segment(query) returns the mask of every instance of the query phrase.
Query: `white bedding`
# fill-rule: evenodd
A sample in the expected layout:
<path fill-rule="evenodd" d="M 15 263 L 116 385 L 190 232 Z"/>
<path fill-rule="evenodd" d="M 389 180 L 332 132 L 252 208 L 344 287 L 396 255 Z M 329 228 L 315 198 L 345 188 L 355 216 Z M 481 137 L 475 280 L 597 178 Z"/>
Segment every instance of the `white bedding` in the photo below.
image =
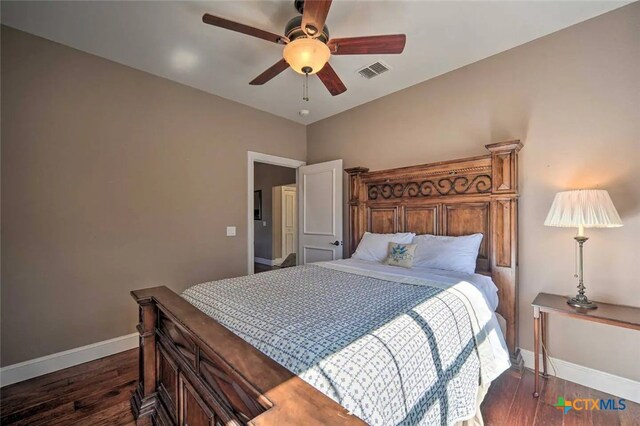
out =
<path fill-rule="evenodd" d="M 414 267 L 410 268 L 402 268 L 381 263 L 356 259 L 347 259 L 325 262 L 328 264 L 336 264 L 357 269 L 373 271 L 390 274 L 420 278 L 433 281 L 450 284 L 454 284 L 461 281 L 470 283 L 480 291 L 490 309 L 495 312 L 498 306 L 498 290 L 495 284 L 490 277 L 480 274 L 468 274 L 460 272 L 449 271 L 438 269 Z"/>

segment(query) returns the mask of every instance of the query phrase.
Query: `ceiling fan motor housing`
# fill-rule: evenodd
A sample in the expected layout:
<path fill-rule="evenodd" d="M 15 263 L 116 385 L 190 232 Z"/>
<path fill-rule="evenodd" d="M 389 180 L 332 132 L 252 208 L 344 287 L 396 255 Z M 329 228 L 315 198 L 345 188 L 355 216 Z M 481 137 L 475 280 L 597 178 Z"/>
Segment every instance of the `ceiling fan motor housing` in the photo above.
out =
<path fill-rule="evenodd" d="M 298 38 L 304 37 L 308 37 L 303 30 L 301 26 L 302 20 L 302 16 L 296 16 L 287 23 L 285 27 L 284 33 L 287 38 L 292 41 Z M 325 25 L 321 34 L 316 37 L 319 40 L 326 44 L 329 39 L 329 31 L 327 25 Z"/>

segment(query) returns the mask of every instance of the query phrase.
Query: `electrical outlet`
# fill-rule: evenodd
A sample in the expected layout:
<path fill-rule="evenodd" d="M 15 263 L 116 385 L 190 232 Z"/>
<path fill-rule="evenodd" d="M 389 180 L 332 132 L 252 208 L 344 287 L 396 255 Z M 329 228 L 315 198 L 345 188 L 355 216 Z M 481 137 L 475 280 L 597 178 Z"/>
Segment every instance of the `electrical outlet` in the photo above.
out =
<path fill-rule="evenodd" d="M 266 227 L 267 225 L 267 221 L 263 221 L 262 224 L 263 222 L 263 227 Z"/>
<path fill-rule="evenodd" d="M 226 229 L 226 236 L 236 236 L 236 227 L 234 226 L 227 226 Z"/>

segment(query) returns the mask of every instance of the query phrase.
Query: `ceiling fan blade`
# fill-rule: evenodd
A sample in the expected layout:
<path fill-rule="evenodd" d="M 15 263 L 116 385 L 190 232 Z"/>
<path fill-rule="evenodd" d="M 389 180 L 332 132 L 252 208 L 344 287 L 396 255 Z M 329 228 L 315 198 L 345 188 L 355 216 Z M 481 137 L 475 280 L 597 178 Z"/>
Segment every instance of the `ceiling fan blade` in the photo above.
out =
<path fill-rule="evenodd" d="M 322 69 L 317 73 L 317 75 L 333 97 L 345 92 L 347 90 L 344 84 L 330 65 L 329 63 L 326 63 Z"/>
<path fill-rule="evenodd" d="M 386 35 L 370 36 L 332 39 L 327 43 L 331 51 L 332 55 L 346 55 L 369 54 L 397 54 L 402 53 L 406 42 L 406 34 L 395 34 L 393 35 Z"/>
<path fill-rule="evenodd" d="M 251 85 L 262 85 L 264 84 L 288 68 L 289 64 L 283 59 L 282 59 L 269 68 L 249 83 Z"/>
<path fill-rule="evenodd" d="M 322 33 L 332 0 L 305 0 L 304 2 L 301 29 L 310 37 L 317 37 Z"/>
<path fill-rule="evenodd" d="M 243 24 L 212 15 L 208 14 L 203 14 L 202 21 L 207 24 L 252 36 L 276 43 L 285 44 L 289 40 L 285 37 L 263 30 Z"/>

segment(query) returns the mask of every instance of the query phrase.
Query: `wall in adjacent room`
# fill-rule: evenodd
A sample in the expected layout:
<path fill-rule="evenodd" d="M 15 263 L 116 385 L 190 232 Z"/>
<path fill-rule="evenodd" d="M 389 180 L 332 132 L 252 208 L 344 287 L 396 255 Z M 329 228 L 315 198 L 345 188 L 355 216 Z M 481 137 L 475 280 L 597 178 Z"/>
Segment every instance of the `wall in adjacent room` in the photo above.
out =
<path fill-rule="evenodd" d="M 247 150 L 302 160 L 306 159 L 306 132 L 302 125 L 13 29 L 1 27 L 2 130 L 2 241 L 1 302 L 2 366 L 135 332 L 137 306 L 128 294 L 133 289 L 166 284 L 177 292 L 194 283 L 246 274 Z M 225 226 L 237 225 L 237 237 L 225 237 Z"/>
<path fill-rule="evenodd" d="M 262 190 L 262 220 L 258 220 L 254 221 L 254 256 L 272 260 L 276 258 L 273 252 L 273 242 L 272 233 L 273 229 L 272 204 L 272 187 L 296 183 L 296 169 L 268 164 L 262 163 L 255 163 L 254 168 L 254 190 Z M 262 224 L 266 221 L 266 225 Z"/>
<path fill-rule="evenodd" d="M 484 144 L 519 138 L 525 143 L 520 158 L 520 299 L 520 344 L 527 350 L 533 347 L 531 302 L 539 291 L 563 294 L 575 293 L 574 264 L 574 230 L 542 226 L 555 193 L 562 190 L 580 188 L 603 188 L 609 191 L 625 225 L 621 228 L 588 230 L 589 240 L 586 245 L 585 272 L 588 294 L 598 300 L 640 306 L 638 240 L 640 236 L 640 187 L 637 170 L 640 162 L 640 3 L 635 3 L 609 13 L 313 124 L 307 127 L 308 164 L 343 157 L 346 167 L 363 166 L 375 170 L 486 154 Z M 640 381 L 640 369 L 637 358 L 640 351 L 638 332 L 551 316 L 549 353 L 554 357 Z"/>

